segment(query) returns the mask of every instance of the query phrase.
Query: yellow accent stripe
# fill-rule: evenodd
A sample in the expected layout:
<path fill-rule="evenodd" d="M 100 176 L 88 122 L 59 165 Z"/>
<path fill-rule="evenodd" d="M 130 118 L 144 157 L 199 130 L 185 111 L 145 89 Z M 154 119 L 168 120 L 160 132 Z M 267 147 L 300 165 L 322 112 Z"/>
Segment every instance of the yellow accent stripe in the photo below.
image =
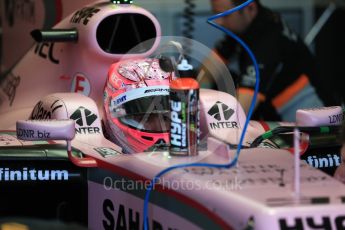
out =
<path fill-rule="evenodd" d="M 0 226 L 0 230 L 29 230 L 29 227 L 25 225 L 17 223 L 5 223 Z"/>

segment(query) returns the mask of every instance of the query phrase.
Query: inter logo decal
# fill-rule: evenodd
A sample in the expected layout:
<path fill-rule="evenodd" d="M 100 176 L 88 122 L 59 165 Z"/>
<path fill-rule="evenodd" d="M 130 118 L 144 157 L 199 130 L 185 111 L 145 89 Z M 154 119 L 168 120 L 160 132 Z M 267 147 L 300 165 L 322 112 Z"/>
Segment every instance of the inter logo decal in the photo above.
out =
<path fill-rule="evenodd" d="M 100 133 L 100 128 L 98 127 L 92 127 L 92 125 L 96 120 L 98 118 L 96 114 L 94 114 L 89 110 L 81 106 L 69 117 L 74 120 L 75 120 L 76 124 L 80 127 L 76 128 L 76 133 L 79 134 L 89 134 Z"/>
<path fill-rule="evenodd" d="M 236 112 L 227 105 L 219 101 L 217 101 L 215 105 L 214 105 L 209 109 L 208 114 L 213 118 L 219 122 L 210 122 L 210 125 L 211 129 L 218 129 L 235 128 L 239 128 L 238 125 L 239 124 L 235 121 L 229 121 L 234 114 Z"/>
<path fill-rule="evenodd" d="M 219 121 L 224 120 L 229 120 L 234 113 L 234 110 L 230 108 L 226 105 L 223 103 L 218 101 L 208 112 L 208 114 L 215 118 L 215 119 Z M 222 115 L 223 117 L 225 119 L 222 119 Z"/>

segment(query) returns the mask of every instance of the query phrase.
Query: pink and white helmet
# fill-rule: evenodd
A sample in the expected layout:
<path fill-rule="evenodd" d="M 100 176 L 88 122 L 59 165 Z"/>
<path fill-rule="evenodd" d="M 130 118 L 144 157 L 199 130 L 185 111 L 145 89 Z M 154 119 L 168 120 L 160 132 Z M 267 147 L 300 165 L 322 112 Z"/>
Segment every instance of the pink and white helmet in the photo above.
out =
<path fill-rule="evenodd" d="M 128 153 L 135 153 L 142 152 L 157 144 L 169 143 L 169 131 L 170 127 L 169 118 L 169 83 L 174 74 L 165 72 L 160 68 L 158 59 L 134 59 L 117 62 L 110 67 L 104 93 L 104 104 L 106 123 L 106 129 L 110 139 L 120 146 Z"/>

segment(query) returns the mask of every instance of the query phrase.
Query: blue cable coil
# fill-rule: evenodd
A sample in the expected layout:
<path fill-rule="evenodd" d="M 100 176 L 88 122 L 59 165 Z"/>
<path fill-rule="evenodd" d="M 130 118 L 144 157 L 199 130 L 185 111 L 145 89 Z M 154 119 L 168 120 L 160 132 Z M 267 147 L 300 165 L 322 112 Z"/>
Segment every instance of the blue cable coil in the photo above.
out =
<path fill-rule="evenodd" d="M 198 163 L 184 164 L 180 164 L 173 166 L 167 168 L 158 173 L 151 181 L 147 189 L 144 200 L 143 212 L 144 228 L 146 230 L 148 230 L 148 208 L 150 195 L 152 190 L 154 186 L 161 176 L 173 170 L 178 169 L 189 167 L 198 167 L 221 168 L 229 168 L 234 167 L 237 163 L 241 150 L 247 128 L 255 108 L 260 81 L 260 76 L 259 67 L 255 56 L 251 50 L 246 44 L 245 42 L 232 32 L 221 26 L 215 23 L 214 20 L 231 14 L 242 9 L 254 1 L 252 0 L 248 0 L 242 4 L 235 7 L 227 11 L 213 16 L 208 18 L 207 22 L 214 27 L 222 31 L 237 41 L 244 49 L 248 54 L 253 62 L 256 74 L 256 79 L 255 90 L 244 127 L 240 139 L 237 149 L 235 157 L 233 160 L 226 164 L 220 164 Z"/>

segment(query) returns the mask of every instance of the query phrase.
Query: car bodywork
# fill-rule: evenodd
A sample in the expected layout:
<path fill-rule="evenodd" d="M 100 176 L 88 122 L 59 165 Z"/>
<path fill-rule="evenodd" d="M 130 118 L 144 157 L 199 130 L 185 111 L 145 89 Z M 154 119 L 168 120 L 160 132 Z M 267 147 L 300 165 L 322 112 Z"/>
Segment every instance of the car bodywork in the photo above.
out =
<path fill-rule="evenodd" d="M 234 158 L 236 144 L 245 121 L 245 115 L 234 97 L 228 94 L 215 91 L 205 91 L 201 95 L 201 121 L 204 125 L 204 140 L 207 147 L 200 151 L 197 157 L 184 158 L 172 157 L 165 151 L 157 151 L 134 154 L 123 154 L 121 147 L 107 140 L 102 125 L 103 111 L 102 107 L 103 89 L 106 79 L 107 68 L 114 62 L 125 56 L 122 50 L 112 46 L 111 40 L 97 40 L 98 28 L 102 28 L 102 22 L 109 23 L 106 19 L 116 19 L 109 24 L 114 25 L 118 15 L 137 16 L 142 15 L 151 27 L 151 36 L 157 36 L 156 40 L 140 54 L 131 54 L 127 57 L 144 58 L 154 51 L 158 44 L 160 33 L 159 23 L 150 13 L 136 6 L 119 6 L 107 2 L 85 7 L 71 15 L 58 24 L 54 29 L 72 29 L 78 31 L 78 41 L 61 43 L 43 41 L 32 48 L 29 52 L 1 83 L 0 127 L 4 130 L 1 134 L 0 153 L 19 162 L 30 160 L 27 167 L 21 166 L 13 169 L 6 165 L 0 170 L 2 183 L 9 183 L 6 178 L 24 178 L 24 174 L 31 183 L 34 178 L 65 178 L 64 174 L 44 170 L 31 168 L 30 156 L 38 154 L 43 160 L 54 162 L 54 167 L 59 164 L 56 159 L 70 160 L 74 165 L 74 169 L 81 168 L 87 170 L 88 210 L 88 224 L 90 229 L 141 228 L 143 219 L 142 206 L 147 183 L 160 171 L 170 166 L 188 162 L 198 162 L 224 164 Z M 328 229 L 344 229 L 345 217 L 343 211 L 345 207 L 345 186 L 330 176 L 310 166 L 304 162 L 300 162 L 301 174 L 301 194 L 295 194 L 293 177 L 294 173 L 293 157 L 290 152 L 279 148 L 292 147 L 288 140 L 292 137 L 279 135 L 270 137 L 271 146 L 265 145 L 258 148 L 248 148 L 243 150 L 237 167 L 229 169 L 187 168 L 174 171 L 164 176 L 154 192 L 149 208 L 149 221 L 151 229 L 268 229 L 309 229 L 321 227 Z M 59 129 L 51 129 L 45 131 L 34 129 L 20 130 L 15 121 L 26 119 L 37 120 L 49 126 L 49 120 L 75 120 L 75 136 L 71 143 L 73 151 L 69 153 L 65 148 L 69 146 L 62 140 L 53 140 L 49 137 Z M 218 120 L 207 113 L 219 101 L 235 111 L 238 130 L 233 130 L 234 126 L 217 125 Z M 251 122 L 245 145 L 249 147 L 252 140 L 273 128 L 275 124 Z M 23 139 L 35 136 L 36 140 L 31 142 L 19 140 L 19 136 Z M 339 144 L 331 133 L 330 137 L 336 149 Z M 310 134 L 310 140 L 322 137 Z M 126 26 L 122 32 L 126 35 Z"/>

